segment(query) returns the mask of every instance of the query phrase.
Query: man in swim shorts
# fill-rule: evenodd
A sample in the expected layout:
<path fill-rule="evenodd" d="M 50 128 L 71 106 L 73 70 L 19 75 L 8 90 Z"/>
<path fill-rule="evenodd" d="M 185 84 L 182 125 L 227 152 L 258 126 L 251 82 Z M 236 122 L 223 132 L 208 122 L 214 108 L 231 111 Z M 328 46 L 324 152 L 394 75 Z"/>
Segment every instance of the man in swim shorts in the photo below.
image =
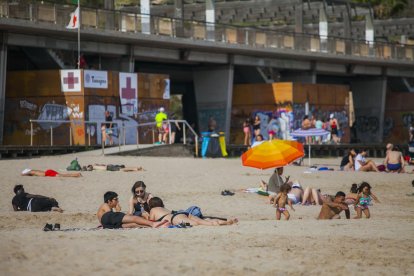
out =
<path fill-rule="evenodd" d="M 22 176 L 36 176 L 55 177 L 78 177 L 82 176 L 82 174 L 78 172 L 74 173 L 59 173 L 53 170 L 51 170 L 49 169 L 44 171 L 40 170 L 34 170 L 27 168 L 28 169 L 24 169 L 21 173 Z"/>
<path fill-rule="evenodd" d="M 59 206 L 58 202 L 53 198 L 48 197 L 39 195 L 34 195 L 26 193 L 22 185 L 16 185 L 14 188 L 15 195 L 12 200 L 13 210 L 16 211 L 44 212 L 48 211 L 52 211 L 63 212 L 63 211 Z"/>
<path fill-rule="evenodd" d="M 154 222 L 148 220 L 142 217 L 130 215 L 121 212 L 121 207 L 119 204 L 119 199 L 117 193 L 109 191 L 104 194 L 104 202 L 99 208 L 97 214 L 97 218 L 104 228 L 109 229 L 130 228 L 151 227 L 168 226 L 168 222 L 167 224 L 166 221 Z"/>
<path fill-rule="evenodd" d="M 404 169 L 405 162 L 404 158 L 402 154 L 396 146 L 394 146 L 391 151 L 388 152 L 385 159 L 384 163 L 388 172 L 399 172 L 397 173 L 405 172 Z"/>

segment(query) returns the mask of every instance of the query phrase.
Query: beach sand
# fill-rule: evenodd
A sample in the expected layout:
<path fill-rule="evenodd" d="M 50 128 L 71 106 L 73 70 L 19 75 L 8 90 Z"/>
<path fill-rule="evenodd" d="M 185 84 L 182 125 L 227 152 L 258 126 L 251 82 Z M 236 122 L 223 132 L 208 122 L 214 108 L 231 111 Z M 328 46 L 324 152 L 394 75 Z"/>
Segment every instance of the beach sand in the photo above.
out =
<path fill-rule="evenodd" d="M 0 189 L 0 243 L 2 248 L 0 255 L 1 275 L 86 275 L 90 274 L 145 275 L 243 275 L 247 274 L 276 275 L 283 273 L 298 275 L 307 273 L 316 274 L 354 275 L 363 273 L 373 275 L 412 274 L 414 270 L 414 197 L 405 195 L 414 192 L 410 182 L 414 179 L 414 174 L 361 173 L 330 171 L 304 173 L 306 167 L 286 166 L 284 176 L 290 175 L 292 180 L 298 180 L 304 188 L 310 186 L 322 189 L 322 193 L 333 194 L 340 190 L 348 192 L 353 182 L 369 181 L 381 202 L 370 207 L 372 219 L 350 220 L 343 219 L 326 221 L 316 221 L 321 206 L 295 206 L 296 212 L 290 210 L 291 220 L 275 221 L 275 209 L 265 203 L 265 197 L 239 191 L 244 188 L 257 186 L 261 179 L 267 181 L 272 173 L 271 169 L 263 171 L 242 166 L 240 159 L 209 159 L 100 156 L 92 152 L 28 159 L 0 160 L 0 173 L 2 177 Z M 106 191 L 111 190 L 118 193 L 123 211 L 127 211 L 131 185 L 138 180 L 143 180 L 147 186 L 147 191 L 162 198 L 167 208 L 174 210 L 184 209 L 192 205 L 200 206 L 203 214 L 224 217 L 237 217 L 240 221 L 237 225 L 218 227 L 198 227 L 180 229 L 88 230 L 99 226 L 95 215 Z M 143 172 L 105 172 L 100 171 L 84 172 L 82 178 L 52 178 L 19 176 L 23 168 L 64 170 L 76 155 L 81 165 L 100 163 L 145 167 Z M 27 192 L 55 197 L 64 210 L 63 214 L 52 212 L 41 213 L 13 212 L 11 202 L 14 184 L 23 184 Z M 47 223 L 60 223 L 62 228 L 82 228 L 77 231 L 61 232 L 45 232 L 41 229 Z M 312 159 L 313 164 L 338 169 L 339 159 Z M 220 196 L 223 189 L 236 190 L 235 196 Z M 378 164 L 383 160 L 374 159 Z M 355 214 L 352 208 L 351 217 Z"/>

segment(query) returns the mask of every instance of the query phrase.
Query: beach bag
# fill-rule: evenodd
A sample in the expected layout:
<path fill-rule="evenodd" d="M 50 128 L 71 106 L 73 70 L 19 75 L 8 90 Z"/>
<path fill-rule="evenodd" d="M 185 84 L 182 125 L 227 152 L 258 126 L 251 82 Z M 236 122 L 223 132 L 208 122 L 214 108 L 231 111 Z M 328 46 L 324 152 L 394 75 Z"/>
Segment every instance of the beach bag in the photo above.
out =
<path fill-rule="evenodd" d="M 67 167 L 67 171 L 81 171 L 81 167 L 76 158 L 75 160 L 71 161 L 70 165 Z"/>
<path fill-rule="evenodd" d="M 382 172 L 386 171 L 386 169 L 385 165 L 378 165 L 377 168 L 380 172 Z"/>
<path fill-rule="evenodd" d="M 198 206 L 192 206 L 187 209 L 184 211 L 194 216 L 196 216 L 200 218 L 204 217 L 203 216 L 201 210 Z"/>

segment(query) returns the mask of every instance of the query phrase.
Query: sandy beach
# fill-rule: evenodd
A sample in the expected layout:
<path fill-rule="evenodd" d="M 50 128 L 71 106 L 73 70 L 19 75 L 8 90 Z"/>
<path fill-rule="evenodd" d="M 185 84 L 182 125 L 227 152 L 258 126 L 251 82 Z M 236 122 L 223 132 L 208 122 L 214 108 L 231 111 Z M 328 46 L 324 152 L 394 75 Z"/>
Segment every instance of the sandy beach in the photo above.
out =
<path fill-rule="evenodd" d="M 414 192 L 410 182 L 414 180 L 414 174 L 363 173 L 328 171 L 305 173 L 307 167 L 289 166 L 285 168 L 285 175 L 299 181 L 304 188 L 309 186 L 322 189 L 322 193 L 333 194 L 340 190 L 348 192 L 353 182 L 368 181 L 381 202 L 370 207 L 372 218 L 357 220 L 341 220 L 320 221 L 315 219 L 321 206 L 296 206 L 289 221 L 275 221 L 275 208 L 265 204 L 265 197 L 239 191 L 244 188 L 257 186 L 261 179 L 267 181 L 272 173 L 271 169 L 263 171 L 242 166 L 240 159 L 210 159 L 101 156 L 94 151 L 74 154 L 26 159 L 0 160 L 0 172 L 2 179 L 0 189 L 0 241 L 2 248 L 0 255 L 1 275 L 108 275 L 112 274 L 125 275 L 240 275 L 319 274 L 352 275 L 364 273 L 370 275 L 411 274 L 414 270 L 414 197 L 405 195 Z M 147 186 L 147 191 L 162 198 L 167 208 L 175 210 L 184 209 L 192 205 L 200 206 L 204 214 L 225 217 L 237 217 L 240 221 L 237 225 L 218 227 L 197 227 L 182 229 L 87 230 L 93 229 L 99 225 L 95 215 L 106 191 L 111 190 L 118 193 L 123 211 L 127 211 L 127 205 L 132 184 L 138 180 L 143 180 Z M 116 172 L 102 171 L 82 172 L 82 178 L 52 178 L 19 176 L 23 168 L 42 169 L 53 169 L 63 172 L 75 156 L 84 165 L 99 163 L 144 167 L 144 172 Z M 56 198 L 64 210 L 63 214 L 52 212 L 40 213 L 14 212 L 11 203 L 15 184 L 23 184 L 27 192 Z M 313 165 L 327 166 L 338 170 L 340 158 L 312 159 Z M 62 228 L 82 228 L 77 231 L 43 232 L 43 226 L 47 223 L 60 223 Z M 235 196 L 224 196 L 220 194 L 223 189 L 236 190 Z M 378 165 L 382 159 L 374 159 Z M 352 208 L 351 217 L 356 213 Z"/>

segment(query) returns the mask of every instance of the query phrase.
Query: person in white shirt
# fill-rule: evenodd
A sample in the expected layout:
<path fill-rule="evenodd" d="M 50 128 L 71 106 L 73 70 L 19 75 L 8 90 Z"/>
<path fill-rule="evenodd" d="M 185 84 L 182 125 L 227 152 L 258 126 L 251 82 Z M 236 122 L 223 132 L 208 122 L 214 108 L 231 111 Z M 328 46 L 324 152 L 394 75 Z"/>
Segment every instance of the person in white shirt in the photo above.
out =
<path fill-rule="evenodd" d="M 355 171 L 365 171 L 363 172 L 374 171 L 379 172 L 378 168 L 372 160 L 366 160 L 365 158 L 367 154 L 367 151 L 364 149 L 356 156 L 355 161 Z"/>

